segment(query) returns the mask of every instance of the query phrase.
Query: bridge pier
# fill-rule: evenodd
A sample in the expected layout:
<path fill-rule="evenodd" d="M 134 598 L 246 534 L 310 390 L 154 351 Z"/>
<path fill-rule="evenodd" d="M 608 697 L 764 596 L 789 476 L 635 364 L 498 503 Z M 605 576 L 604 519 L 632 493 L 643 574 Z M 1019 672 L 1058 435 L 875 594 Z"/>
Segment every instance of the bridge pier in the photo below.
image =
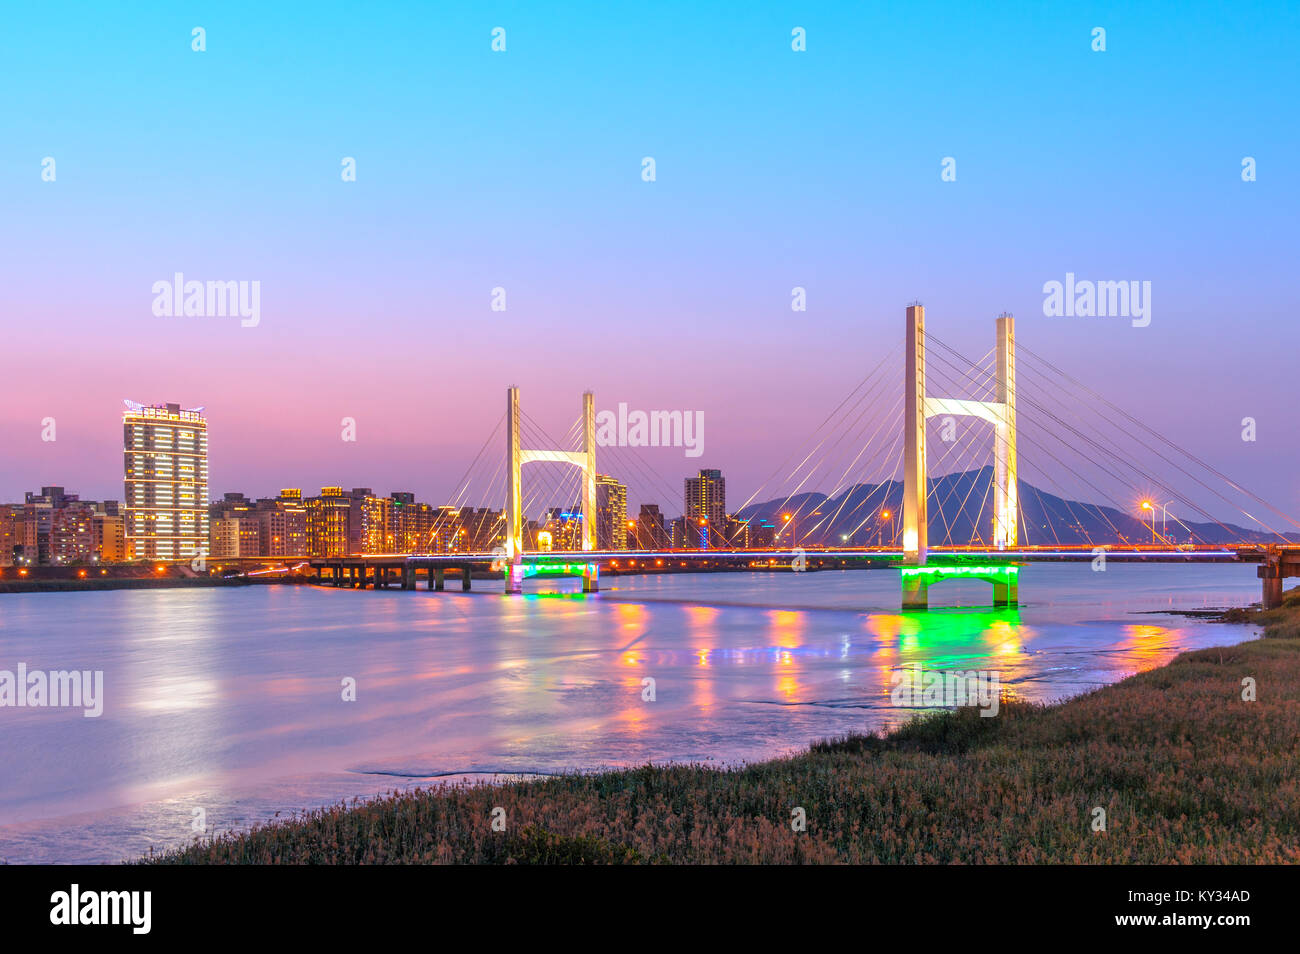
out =
<path fill-rule="evenodd" d="M 461 572 L 462 591 L 467 592 L 471 592 L 471 569 L 469 565 L 465 565 L 460 568 Z"/>
<path fill-rule="evenodd" d="M 932 564 L 924 567 L 901 567 L 902 610 L 929 610 L 928 593 L 931 586 L 948 579 L 976 579 L 989 583 L 993 588 L 993 605 L 995 609 L 1018 607 L 1018 564 L 999 564 L 983 566 L 937 566 Z"/>
<path fill-rule="evenodd" d="M 582 578 L 582 589 L 583 593 L 595 593 L 599 592 L 599 569 L 598 564 L 586 564 Z"/>
<path fill-rule="evenodd" d="M 928 590 L 929 584 L 927 578 L 920 574 L 910 575 L 904 574 L 902 578 L 902 592 L 901 609 L 906 610 L 928 610 Z"/>
<path fill-rule="evenodd" d="M 436 568 L 431 566 L 428 570 L 428 590 L 444 591 L 445 587 L 445 571 L 441 568 Z"/>
<path fill-rule="evenodd" d="M 416 590 L 416 572 L 414 566 L 407 563 L 402 566 L 402 590 Z"/>
<path fill-rule="evenodd" d="M 505 571 L 505 595 L 518 595 L 522 594 L 522 584 L 524 577 L 524 565 L 520 562 L 506 564 Z"/>
<path fill-rule="evenodd" d="M 1257 574 L 1262 582 L 1262 609 L 1267 610 L 1279 608 L 1283 603 L 1283 586 L 1284 574 L 1279 560 L 1270 560 L 1257 568 Z"/>

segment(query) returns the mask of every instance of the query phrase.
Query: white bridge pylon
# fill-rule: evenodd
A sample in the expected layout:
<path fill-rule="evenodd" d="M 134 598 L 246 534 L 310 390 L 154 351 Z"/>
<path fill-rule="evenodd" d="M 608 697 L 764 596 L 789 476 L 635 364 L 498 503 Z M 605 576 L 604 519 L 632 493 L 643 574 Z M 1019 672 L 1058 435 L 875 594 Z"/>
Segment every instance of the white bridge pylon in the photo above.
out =
<path fill-rule="evenodd" d="M 938 416 L 973 416 L 993 423 L 995 430 L 994 520 L 993 541 L 997 550 L 1016 546 L 1018 539 L 1018 500 L 1017 481 L 1014 318 L 1009 314 L 996 318 L 996 400 L 989 402 L 929 396 L 926 387 L 926 347 L 924 306 L 917 304 L 907 307 L 906 350 L 903 533 L 904 563 L 925 566 L 928 546 L 926 420 Z"/>
<path fill-rule="evenodd" d="M 523 464 L 533 462 L 554 462 L 570 464 L 579 468 L 583 475 L 583 494 L 581 502 L 582 551 L 594 551 L 596 547 L 596 485 L 594 396 L 591 391 L 584 392 L 582 409 L 583 431 L 583 451 L 569 451 L 558 449 L 521 449 L 519 388 L 513 386 L 507 390 L 507 420 L 506 433 L 508 466 L 506 516 L 506 593 L 520 593 L 524 574 L 522 563 L 523 541 L 522 488 L 521 472 Z M 583 575 L 583 592 L 594 592 L 598 589 L 597 565 L 588 564 Z"/>

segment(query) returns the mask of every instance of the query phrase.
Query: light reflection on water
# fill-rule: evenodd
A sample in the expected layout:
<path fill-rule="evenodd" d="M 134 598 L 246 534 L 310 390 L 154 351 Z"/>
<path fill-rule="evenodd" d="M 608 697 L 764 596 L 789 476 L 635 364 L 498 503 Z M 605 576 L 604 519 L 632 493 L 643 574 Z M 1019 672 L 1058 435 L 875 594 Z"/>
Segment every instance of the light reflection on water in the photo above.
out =
<path fill-rule="evenodd" d="M 890 571 L 672 575 L 604 579 L 604 593 L 501 598 L 499 585 L 475 583 L 475 593 L 361 592 L 292 587 L 11 595 L 0 597 L 0 669 L 103 669 L 106 709 L 98 720 L 68 710 L 0 709 L 0 858 L 16 861 L 112 861 L 187 841 L 195 807 L 204 809 L 210 829 L 238 828 L 273 815 L 465 773 L 541 773 L 670 760 L 733 763 L 791 751 L 821 737 L 892 726 L 915 713 L 890 706 L 891 673 L 898 667 L 994 670 L 1015 697 L 1050 702 L 1165 662 L 1182 650 L 1248 639 L 1254 630 L 1144 612 L 1245 604 L 1259 597 L 1251 566 L 1111 565 L 1103 575 L 1082 564 L 1029 566 L 1021 571 L 1021 609 L 899 612 L 898 574 Z M 933 589 L 934 602 L 988 602 L 986 585 L 956 582 Z M 342 678 L 357 679 L 357 702 L 341 701 Z M 655 702 L 641 700 L 646 677 L 655 679 Z"/>

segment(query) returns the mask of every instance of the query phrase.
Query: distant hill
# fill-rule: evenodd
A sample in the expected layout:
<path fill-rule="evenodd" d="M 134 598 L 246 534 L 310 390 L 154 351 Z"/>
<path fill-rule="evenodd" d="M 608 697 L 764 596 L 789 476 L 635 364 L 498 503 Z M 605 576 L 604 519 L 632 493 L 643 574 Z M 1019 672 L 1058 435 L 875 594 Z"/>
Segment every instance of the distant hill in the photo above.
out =
<path fill-rule="evenodd" d="M 894 480 L 879 484 L 857 484 L 834 498 L 812 492 L 748 505 L 737 516 L 765 519 L 780 527 L 784 513 L 795 515 L 799 545 L 866 545 L 889 541 L 897 526 L 902 507 L 902 483 Z M 1112 507 L 1064 499 L 1021 480 L 1019 486 L 1021 516 L 1020 543 L 1028 545 L 1142 544 L 1152 542 L 1151 523 Z M 992 518 L 992 465 L 975 470 L 944 475 L 930 479 L 929 541 L 932 546 L 961 545 L 990 541 Z M 1163 529 L 1160 511 L 1156 515 L 1156 529 L 1172 543 L 1222 544 L 1244 542 L 1278 542 L 1277 535 L 1233 525 L 1186 520 L 1186 509 L 1181 507 L 1178 520 L 1172 508 Z M 883 509 L 893 518 L 884 522 L 878 516 Z M 1300 540 L 1300 534 L 1292 534 L 1287 539 Z"/>

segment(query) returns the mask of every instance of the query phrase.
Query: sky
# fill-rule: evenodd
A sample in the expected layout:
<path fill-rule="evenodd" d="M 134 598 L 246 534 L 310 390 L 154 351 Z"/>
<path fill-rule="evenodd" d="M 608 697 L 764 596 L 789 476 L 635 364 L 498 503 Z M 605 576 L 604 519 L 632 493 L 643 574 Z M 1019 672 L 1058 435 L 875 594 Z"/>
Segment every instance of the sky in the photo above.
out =
<path fill-rule="evenodd" d="M 526 412 L 553 433 L 565 432 L 590 388 L 598 406 L 702 411 L 708 426 L 702 457 L 662 448 L 646 456 L 672 486 L 701 466 L 723 469 L 731 498 L 742 500 L 903 335 L 906 303 L 923 300 L 930 332 L 969 355 L 989 350 L 997 313 L 1015 313 L 1019 341 L 1288 512 L 1300 512 L 1292 390 L 1297 344 L 1296 252 L 1300 6 L 1276 3 L 972 4 L 968 3 L 648 4 L 224 3 L 8 4 L 0 15 L 0 307 L 6 399 L 0 406 L 0 501 L 54 483 L 93 499 L 122 497 L 121 400 L 207 407 L 212 495 L 340 484 L 445 501 L 502 415 L 507 386 L 519 385 Z M 1083 279 L 1151 281 L 1151 321 L 1044 315 L 1044 284 L 1070 272 Z M 260 282 L 260 319 L 154 315 L 154 284 L 180 271 L 187 279 Z M 792 288 L 806 288 L 807 311 L 792 311 Z M 1242 418 L 1257 420 L 1257 440 L 1242 441 Z M 341 440 L 343 417 L 355 419 L 356 441 Z M 1255 159 L 1256 180 L 1242 181 L 1242 158 Z M 355 159 L 356 181 L 342 181 L 343 158 Z M 492 311 L 494 288 L 505 288 L 505 311 Z M 505 51 L 491 49 L 495 27 L 505 29 Z"/>

